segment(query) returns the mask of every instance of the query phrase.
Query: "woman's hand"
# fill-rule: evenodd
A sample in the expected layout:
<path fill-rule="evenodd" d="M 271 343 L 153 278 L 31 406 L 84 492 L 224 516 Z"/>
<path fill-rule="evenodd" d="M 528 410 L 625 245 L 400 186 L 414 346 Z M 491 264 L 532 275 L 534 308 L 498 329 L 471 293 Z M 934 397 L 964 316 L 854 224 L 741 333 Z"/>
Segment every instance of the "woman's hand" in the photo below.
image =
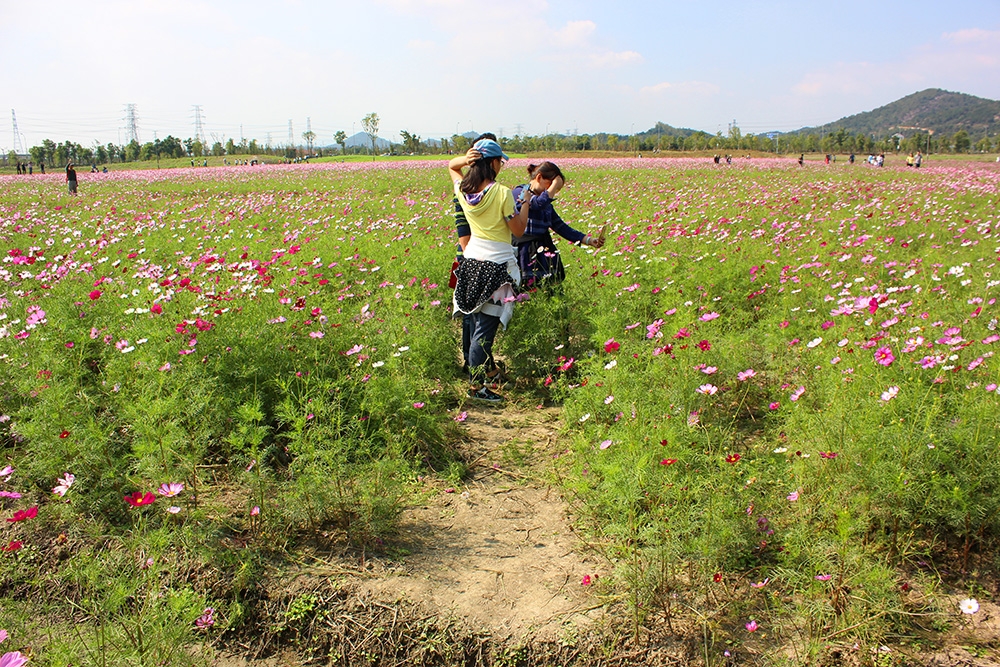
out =
<path fill-rule="evenodd" d="M 555 198 L 558 193 L 565 185 L 565 179 L 560 175 L 553 179 L 551 184 L 547 190 L 551 198 Z"/>
<path fill-rule="evenodd" d="M 480 152 L 474 148 L 470 148 L 466 154 L 466 165 L 469 166 L 473 165 L 475 162 L 482 158 L 482 156 Z"/>

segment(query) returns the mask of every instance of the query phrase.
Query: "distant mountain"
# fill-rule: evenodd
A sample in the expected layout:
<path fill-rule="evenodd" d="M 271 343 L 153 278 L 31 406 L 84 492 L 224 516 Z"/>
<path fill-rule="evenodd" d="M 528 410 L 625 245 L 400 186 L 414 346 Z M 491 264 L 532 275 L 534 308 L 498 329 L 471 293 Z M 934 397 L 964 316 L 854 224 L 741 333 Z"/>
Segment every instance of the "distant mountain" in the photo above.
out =
<path fill-rule="evenodd" d="M 367 134 L 363 132 L 359 132 L 347 138 L 345 144 L 347 148 L 359 147 L 371 149 L 371 142 Z M 390 146 L 390 141 L 377 136 L 376 141 L 376 145 L 379 150 L 388 150 Z M 325 149 L 338 149 L 340 144 L 332 143 L 321 147 Z"/>
<path fill-rule="evenodd" d="M 822 126 L 804 128 L 787 134 L 816 134 L 822 136 L 842 129 L 851 134 L 859 133 L 881 137 L 897 133 L 907 136 L 919 131 L 941 136 L 951 135 L 960 130 L 966 130 L 971 137 L 994 136 L 1000 131 L 1000 102 L 961 93 L 956 93 L 938 89 L 928 89 L 907 96 L 874 110 L 853 115 Z"/>
<path fill-rule="evenodd" d="M 657 122 L 655 126 L 643 132 L 637 133 L 637 136 L 643 139 L 654 138 L 659 134 L 664 136 L 669 135 L 684 138 L 700 133 L 707 134 L 712 134 L 700 130 L 696 130 L 688 128 L 677 128 L 662 122 Z"/>

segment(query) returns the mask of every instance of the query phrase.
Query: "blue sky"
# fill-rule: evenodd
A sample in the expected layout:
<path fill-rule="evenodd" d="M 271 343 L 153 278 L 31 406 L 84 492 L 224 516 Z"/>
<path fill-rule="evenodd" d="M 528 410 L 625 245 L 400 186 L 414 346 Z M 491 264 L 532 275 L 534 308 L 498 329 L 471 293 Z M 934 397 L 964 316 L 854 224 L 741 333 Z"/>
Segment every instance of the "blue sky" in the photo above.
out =
<path fill-rule="evenodd" d="M 659 122 L 725 134 L 733 120 L 745 134 L 817 125 L 880 106 L 930 86 L 1000 100 L 1000 4 L 999 0 L 787 2 L 629 2 L 541 0 L 369 0 L 362 2 L 295 0 L 74 0 L 0 0 L 0 21 L 4 34 L 0 71 L 0 110 L 15 109 L 22 140 L 33 146 L 45 139 L 108 143 L 125 136 L 125 104 L 137 105 L 141 141 L 169 135 L 194 136 L 194 105 L 200 105 L 206 138 L 253 138 L 287 144 L 289 120 L 297 143 L 309 122 L 319 145 L 331 144 L 336 130 L 361 131 L 361 117 L 374 111 L 382 118 L 380 136 L 397 141 L 400 129 L 431 139 L 466 131 L 538 134 L 641 131 Z M 0 150 L 14 147 L 10 118 L 0 125 Z"/>

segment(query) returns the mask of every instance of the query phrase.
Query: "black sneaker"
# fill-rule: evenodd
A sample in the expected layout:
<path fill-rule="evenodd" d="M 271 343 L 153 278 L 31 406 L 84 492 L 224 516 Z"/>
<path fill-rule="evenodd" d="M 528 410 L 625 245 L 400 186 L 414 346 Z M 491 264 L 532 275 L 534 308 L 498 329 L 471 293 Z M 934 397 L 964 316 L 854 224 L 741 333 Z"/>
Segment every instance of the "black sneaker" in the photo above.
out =
<path fill-rule="evenodd" d="M 472 389 L 468 390 L 468 397 L 495 404 L 503 401 L 503 397 L 493 391 L 488 386 L 484 386 L 477 390 Z"/>

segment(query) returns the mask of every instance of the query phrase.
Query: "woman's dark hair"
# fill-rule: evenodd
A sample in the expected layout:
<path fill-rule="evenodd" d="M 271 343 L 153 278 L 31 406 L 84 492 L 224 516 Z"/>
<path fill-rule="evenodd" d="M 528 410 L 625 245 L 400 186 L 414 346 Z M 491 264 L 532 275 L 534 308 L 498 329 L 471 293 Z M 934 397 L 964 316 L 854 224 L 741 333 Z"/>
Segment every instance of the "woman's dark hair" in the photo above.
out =
<path fill-rule="evenodd" d="M 480 158 L 468 169 L 461 182 L 460 189 L 463 193 L 470 194 L 481 191 L 484 183 L 488 183 L 496 180 L 496 172 L 493 168 L 493 161 L 500 158 Z"/>
<path fill-rule="evenodd" d="M 529 178 L 534 179 L 537 174 L 549 180 L 554 180 L 558 177 L 562 177 L 565 181 L 565 177 L 557 165 L 550 161 L 546 161 L 538 165 L 531 164 L 527 167 Z"/>

